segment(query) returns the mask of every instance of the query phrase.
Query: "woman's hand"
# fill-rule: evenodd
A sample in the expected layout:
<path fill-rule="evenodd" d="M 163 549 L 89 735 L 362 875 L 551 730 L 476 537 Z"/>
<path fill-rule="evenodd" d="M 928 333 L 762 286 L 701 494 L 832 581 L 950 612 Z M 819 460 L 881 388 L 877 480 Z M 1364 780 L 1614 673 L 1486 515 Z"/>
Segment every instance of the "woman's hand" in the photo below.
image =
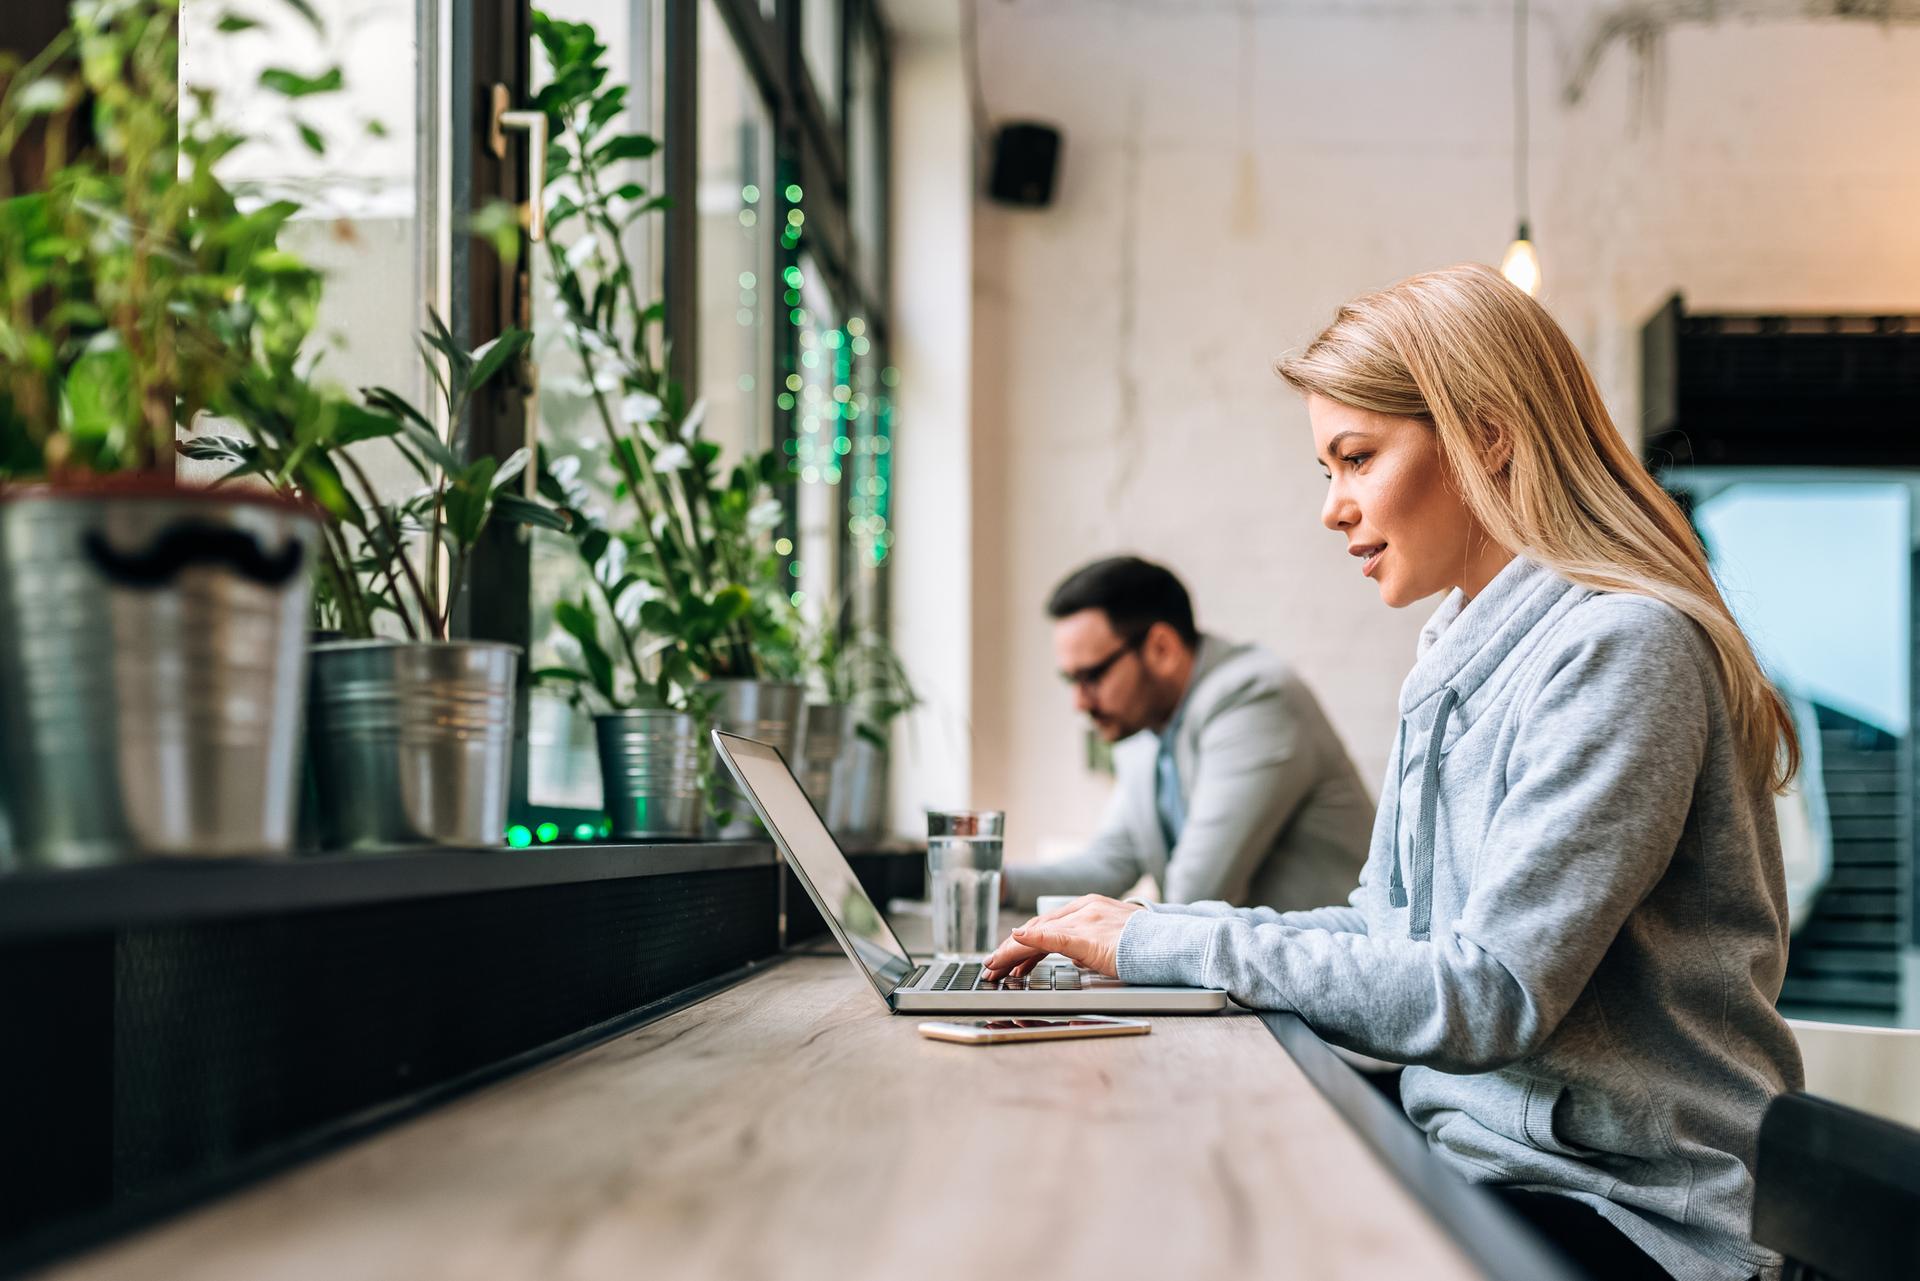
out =
<path fill-rule="evenodd" d="M 1057 952 L 1070 958 L 1079 968 L 1117 978 L 1117 946 L 1128 917 L 1143 906 L 1096 895 L 1082 897 L 1052 912 L 1032 919 L 1012 932 L 1012 938 L 1001 945 L 985 963 L 984 977 L 990 981 L 1009 976 L 1024 976 L 1047 954 Z"/>

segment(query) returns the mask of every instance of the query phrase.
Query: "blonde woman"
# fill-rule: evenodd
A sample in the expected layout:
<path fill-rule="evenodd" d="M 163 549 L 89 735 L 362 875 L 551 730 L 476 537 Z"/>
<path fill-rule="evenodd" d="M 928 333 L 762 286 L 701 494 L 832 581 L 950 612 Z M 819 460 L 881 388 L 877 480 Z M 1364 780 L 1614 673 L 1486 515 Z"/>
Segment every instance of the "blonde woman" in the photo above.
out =
<path fill-rule="evenodd" d="M 1788 916 L 1772 799 L 1799 760 L 1793 723 L 1721 599 L 1686 521 L 1621 440 L 1576 349 L 1543 309 L 1488 268 L 1468 265 L 1415 277 L 1349 303 L 1308 349 L 1280 363 L 1279 374 L 1305 395 L 1319 459 L 1330 481 L 1322 518 L 1394 608 L 1444 593 L 1401 692 L 1399 724 L 1365 869 L 1348 905 L 1285 913 L 1212 904 L 1152 908 L 1092 896 L 1026 925 L 989 960 L 989 978 L 1023 971 L 1049 950 L 1130 982 L 1219 985 L 1248 1007 L 1295 1010 L 1331 1042 L 1408 1065 L 1401 1082 L 1403 1106 L 1447 1164 L 1500 1192 L 1599 1276 L 1745 1281 L 1778 1263 L 1748 1239 L 1756 1129 L 1769 1098 L 1802 1084 L 1796 1042 L 1774 1007 L 1785 969 Z"/>

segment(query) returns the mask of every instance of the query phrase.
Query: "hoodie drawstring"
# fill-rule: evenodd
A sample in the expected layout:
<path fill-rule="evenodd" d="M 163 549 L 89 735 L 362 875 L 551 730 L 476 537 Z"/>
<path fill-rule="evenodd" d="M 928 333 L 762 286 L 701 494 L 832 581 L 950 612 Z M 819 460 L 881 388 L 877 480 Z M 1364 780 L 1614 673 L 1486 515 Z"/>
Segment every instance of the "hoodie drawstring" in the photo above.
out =
<path fill-rule="evenodd" d="M 1400 782 L 1395 791 L 1390 866 L 1389 897 L 1390 907 L 1401 908 L 1408 906 L 1408 897 L 1400 855 L 1399 835 L 1401 806 L 1399 797 L 1404 794 L 1405 778 L 1405 719 L 1398 720 L 1396 744 L 1392 760 Z"/>
<path fill-rule="evenodd" d="M 1423 763 L 1419 821 L 1415 831 L 1409 872 L 1412 893 L 1409 931 L 1411 939 L 1426 940 L 1431 933 L 1432 891 L 1441 749 L 1449 720 L 1460 698 L 1452 687 L 1444 687 Z"/>

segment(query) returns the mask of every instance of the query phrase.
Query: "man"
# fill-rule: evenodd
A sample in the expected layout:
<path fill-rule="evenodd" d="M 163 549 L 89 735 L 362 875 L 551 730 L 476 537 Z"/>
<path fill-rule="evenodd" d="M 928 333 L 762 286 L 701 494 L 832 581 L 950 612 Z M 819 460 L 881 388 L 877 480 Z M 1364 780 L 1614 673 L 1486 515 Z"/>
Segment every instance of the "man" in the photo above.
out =
<path fill-rule="evenodd" d="M 1006 869 L 1002 894 L 1007 903 L 1028 907 L 1039 894 L 1124 894 L 1143 874 L 1153 876 L 1167 902 L 1222 901 L 1292 910 L 1344 903 L 1355 884 L 1369 844 L 1373 807 L 1352 764 L 1312 694 L 1276 656 L 1258 647 L 1198 633 L 1188 593 L 1171 571 L 1138 558 L 1120 557 L 1089 564 L 1062 581 L 1048 603 L 1058 666 L 1075 693 L 1075 706 L 1115 748 L 1117 782 L 1100 832 L 1080 855 L 1050 864 Z"/>

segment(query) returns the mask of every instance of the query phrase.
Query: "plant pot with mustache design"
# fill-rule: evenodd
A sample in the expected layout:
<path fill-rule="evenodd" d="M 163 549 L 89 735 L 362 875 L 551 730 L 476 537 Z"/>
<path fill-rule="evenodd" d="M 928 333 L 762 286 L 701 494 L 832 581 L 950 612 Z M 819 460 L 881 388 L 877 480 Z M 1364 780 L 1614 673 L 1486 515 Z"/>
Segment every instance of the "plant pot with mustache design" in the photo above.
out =
<path fill-rule="evenodd" d="M 260 494 L 196 492 L 153 478 L 120 477 L 78 485 L 20 488 L 0 495 L 0 797 L 9 813 L 14 859 L 27 867 L 94 866 L 146 857 L 258 856 L 286 853 L 293 835 L 312 552 L 318 524 L 298 505 Z"/>

